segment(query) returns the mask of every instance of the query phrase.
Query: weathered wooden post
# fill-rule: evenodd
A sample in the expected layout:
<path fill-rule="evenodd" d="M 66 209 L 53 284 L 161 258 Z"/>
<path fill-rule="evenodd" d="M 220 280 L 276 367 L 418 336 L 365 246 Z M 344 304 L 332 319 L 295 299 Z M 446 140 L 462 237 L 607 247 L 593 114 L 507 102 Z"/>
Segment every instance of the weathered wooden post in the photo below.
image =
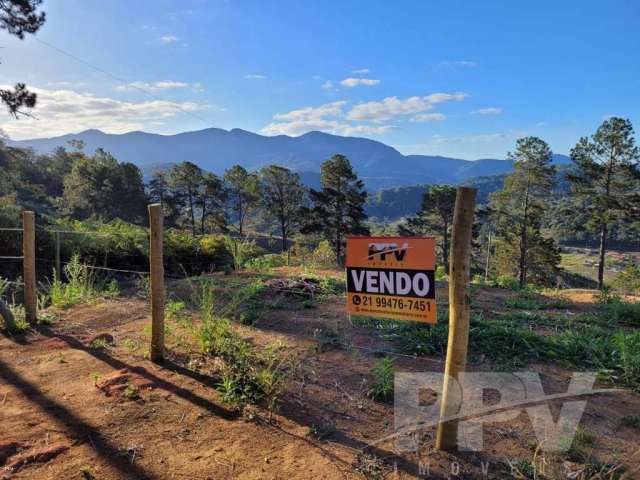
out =
<path fill-rule="evenodd" d="M 62 279 L 61 266 L 61 257 L 60 252 L 61 248 L 60 241 L 61 241 L 60 236 L 60 232 L 55 230 L 55 279 L 59 281 Z"/>
<path fill-rule="evenodd" d="M 23 270 L 24 292 L 24 301 L 26 322 L 35 323 L 37 319 L 37 299 L 36 276 L 35 253 L 35 214 L 31 211 L 23 211 Z"/>
<path fill-rule="evenodd" d="M 441 421 L 438 425 L 436 440 L 436 448 L 440 450 L 452 450 L 457 448 L 457 438 L 458 420 L 442 421 L 447 418 L 458 414 L 460 400 L 453 392 L 459 373 L 464 371 L 466 367 L 469 329 L 470 307 L 469 285 L 470 281 L 470 261 L 472 230 L 475 205 L 476 188 L 458 187 L 454 213 L 452 236 L 452 245 L 450 254 L 449 291 L 449 331 L 440 416 Z"/>
<path fill-rule="evenodd" d="M 165 299 L 164 278 L 163 255 L 163 222 L 162 207 L 160 203 L 148 205 L 150 230 L 150 246 L 149 253 L 152 320 L 151 346 L 150 351 L 150 359 L 155 362 L 162 362 L 164 355 L 164 307 Z"/>

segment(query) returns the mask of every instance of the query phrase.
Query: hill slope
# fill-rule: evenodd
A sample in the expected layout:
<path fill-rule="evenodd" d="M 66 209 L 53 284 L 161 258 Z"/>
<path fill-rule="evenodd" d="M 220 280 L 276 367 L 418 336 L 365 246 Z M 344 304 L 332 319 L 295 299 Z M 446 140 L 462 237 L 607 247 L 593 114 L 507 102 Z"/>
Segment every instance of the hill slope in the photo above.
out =
<path fill-rule="evenodd" d="M 110 152 L 121 161 L 131 162 L 143 168 L 156 164 L 169 164 L 187 160 L 197 164 L 205 169 L 219 174 L 234 164 L 239 164 L 252 171 L 269 164 L 279 164 L 301 172 L 310 172 L 309 178 L 314 182 L 321 163 L 335 153 L 341 153 L 348 157 L 370 190 L 406 185 L 441 183 L 459 183 L 469 178 L 508 172 L 512 164 L 506 160 L 486 159 L 471 161 L 438 156 L 418 155 L 404 155 L 395 149 L 378 141 L 355 137 L 345 137 L 314 131 L 298 137 L 291 137 L 284 135 L 269 137 L 239 129 L 227 130 L 211 128 L 204 130 L 180 133 L 175 135 L 161 135 L 137 131 L 123 134 L 110 134 L 94 129 L 59 137 L 7 142 L 11 146 L 32 148 L 41 153 L 48 153 L 74 139 L 83 141 L 87 152 L 91 153 L 100 147 Z M 566 157 L 558 155 L 558 162 L 566 162 Z"/>

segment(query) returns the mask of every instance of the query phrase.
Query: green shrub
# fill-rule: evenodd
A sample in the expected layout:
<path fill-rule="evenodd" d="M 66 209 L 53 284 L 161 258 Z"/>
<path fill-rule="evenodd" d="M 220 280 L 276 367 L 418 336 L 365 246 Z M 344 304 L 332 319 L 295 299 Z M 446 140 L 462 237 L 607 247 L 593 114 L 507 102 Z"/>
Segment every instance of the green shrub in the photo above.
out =
<path fill-rule="evenodd" d="M 619 357 L 619 366 L 622 378 L 625 383 L 636 388 L 640 388 L 640 331 L 631 333 L 619 332 L 614 337 L 613 342 L 618 351 Z"/>
<path fill-rule="evenodd" d="M 337 262 L 335 254 L 335 251 L 331 245 L 328 240 L 321 240 L 318 245 L 313 251 L 311 255 L 313 265 L 323 267 L 334 267 Z"/>
<path fill-rule="evenodd" d="M 241 270 L 249 260 L 258 256 L 264 254 L 264 250 L 255 244 L 255 240 L 238 239 L 228 236 L 224 236 L 224 245 L 231 256 L 233 260 L 234 269 Z"/>
<path fill-rule="evenodd" d="M 509 298 L 505 300 L 505 304 L 507 307 L 525 310 L 536 310 L 542 308 L 542 306 L 537 300 L 534 295 L 527 291 L 521 291 L 517 296 L 513 298 Z"/>
<path fill-rule="evenodd" d="M 606 323 L 613 324 L 623 324 L 640 326 L 640 303 L 635 303 L 625 302 L 620 299 L 615 299 L 605 303 L 598 304 L 598 313 Z"/>
<path fill-rule="evenodd" d="M 89 302 L 97 297 L 97 292 L 94 286 L 95 280 L 94 276 L 89 268 L 80 262 L 80 258 L 78 254 L 74 254 L 69 262 L 64 268 L 64 272 L 67 278 L 67 282 L 55 279 L 51 287 L 50 294 L 52 304 L 57 307 L 66 308 L 77 304 Z"/>
<path fill-rule="evenodd" d="M 438 281 L 443 281 L 447 280 L 447 273 L 445 267 L 441 265 L 440 265 L 436 267 L 435 276 L 435 280 Z"/>
<path fill-rule="evenodd" d="M 516 291 L 520 290 L 520 285 L 518 279 L 513 277 L 504 275 L 501 275 L 492 280 L 492 285 L 496 287 L 508 289 Z"/>
<path fill-rule="evenodd" d="M 376 363 L 371 372 L 375 380 L 375 381 L 368 390 L 368 395 L 375 400 L 384 401 L 388 401 L 393 398 L 394 390 L 394 362 L 392 358 L 387 356 L 381 359 Z"/>
<path fill-rule="evenodd" d="M 112 298 L 117 297 L 120 293 L 119 285 L 115 279 L 108 281 L 97 281 L 95 276 L 89 267 L 81 263 L 79 254 L 74 254 L 69 262 L 64 266 L 64 273 L 68 281 L 64 282 L 55 278 L 51 286 L 49 294 L 51 300 L 51 304 L 57 307 L 66 308 L 78 304 L 90 302 L 100 297 Z"/>
<path fill-rule="evenodd" d="M 610 286 L 604 284 L 603 288 L 593 295 L 593 298 L 596 303 L 600 305 L 605 305 L 621 301 L 620 295 L 615 294 Z"/>
<path fill-rule="evenodd" d="M 612 284 L 612 286 L 623 291 L 625 294 L 631 294 L 640 293 L 640 265 L 635 263 L 629 262 L 622 271 L 619 272 Z"/>
<path fill-rule="evenodd" d="M 251 270 L 262 272 L 263 271 L 268 271 L 274 268 L 281 267 L 286 265 L 286 256 L 282 254 L 266 254 L 252 258 L 245 262 L 245 268 Z"/>

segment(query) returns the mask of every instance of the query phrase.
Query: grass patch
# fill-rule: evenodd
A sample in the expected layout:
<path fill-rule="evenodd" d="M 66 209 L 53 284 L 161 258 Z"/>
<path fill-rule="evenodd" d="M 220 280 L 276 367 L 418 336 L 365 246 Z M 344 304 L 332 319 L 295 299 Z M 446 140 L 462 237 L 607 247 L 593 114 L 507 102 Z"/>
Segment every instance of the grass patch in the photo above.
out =
<path fill-rule="evenodd" d="M 386 356 L 378 361 L 373 368 L 371 372 L 375 380 L 367 392 L 370 397 L 376 400 L 385 402 L 389 401 L 393 398 L 394 390 L 394 360 L 390 357 Z"/>
<path fill-rule="evenodd" d="M 89 267 L 81 264 L 79 255 L 75 254 L 64 268 L 67 281 L 56 280 L 52 283 L 50 291 L 50 297 L 52 305 L 62 308 L 67 308 L 74 305 L 91 302 L 100 297 L 113 298 L 118 297 L 120 290 L 117 282 L 115 279 L 108 281 L 98 281 Z"/>
<path fill-rule="evenodd" d="M 280 345 L 271 345 L 261 349 L 255 347 L 232 328 L 230 320 L 215 313 L 215 297 L 212 289 L 203 289 L 201 295 L 201 317 L 204 325 L 197 331 L 203 353 L 214 355 L 223 360 L 222 377 L 217 388 L 225 402 L 242 411 L 249 405 L 262 404 L 272 413 L 277 409 L 278 403 L 285 385 L 297 369 L 296 358 L 292 355 L 284 354 Z"/>
<path fill-rule="evenodd" d="M 632 416 L 627 416 L 623 417 L 621 421 L 621 425 L 622 425 L 637 429 L 640 429 L 640 415 L 634 415 Z"/>
<path fill-rule="evenodd" d="M 473 362 L 485 359 L 506 368 L 522 367 L 533 361 L 556 362 L 570 368 L 598 370 L 617 382 L 622 383 L 636 389 L 640 388 L 640 332 L 612 331 L 597 325 L 569 324 L 560 333 L 545 335 L 522 326 L 522 313 L 518 313 L 518 320 L 508 317 L 498 320 L 488 320 L 476 314 L 471 319 L 469 337 L 469 355 Z M 392 340 L 401 352 L 418 356 L 439 355 L 444 357 L 448 338 L 448 320 L 446 311 L 439 311 L 437 324 L 433 325 L 411 322 L 398 322 L 368 317 L 352 317 L 353 324 L 380 332 L 380 337 Z M 534 318 L 543 318 L 534 314 Z"/>

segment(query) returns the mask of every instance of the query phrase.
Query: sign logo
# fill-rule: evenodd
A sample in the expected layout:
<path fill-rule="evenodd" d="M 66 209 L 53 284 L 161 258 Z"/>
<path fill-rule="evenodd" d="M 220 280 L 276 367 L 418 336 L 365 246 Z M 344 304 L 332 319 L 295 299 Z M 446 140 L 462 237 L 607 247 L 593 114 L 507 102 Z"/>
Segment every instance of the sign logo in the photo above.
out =
<path fill-rule="evenodd" d="M 348 237 L 346 253 L 347 285 L 347 311 L 353 314 L 432 323 L 436 323 L 435 284 L 435 239 L 428 237 L 423 238 L 401 237 Z"/>
<path fill-rule="evenodd" d="M 404 242 L 400 248 L 397 243 L 369 243 L 369 252 L 368 259 L 373 259 L 377 256 L 381 261 L 385 261 L 388 254 L 393 254 L 397 262 L 403 261 L 409 248 L 408 242 Z"/>

